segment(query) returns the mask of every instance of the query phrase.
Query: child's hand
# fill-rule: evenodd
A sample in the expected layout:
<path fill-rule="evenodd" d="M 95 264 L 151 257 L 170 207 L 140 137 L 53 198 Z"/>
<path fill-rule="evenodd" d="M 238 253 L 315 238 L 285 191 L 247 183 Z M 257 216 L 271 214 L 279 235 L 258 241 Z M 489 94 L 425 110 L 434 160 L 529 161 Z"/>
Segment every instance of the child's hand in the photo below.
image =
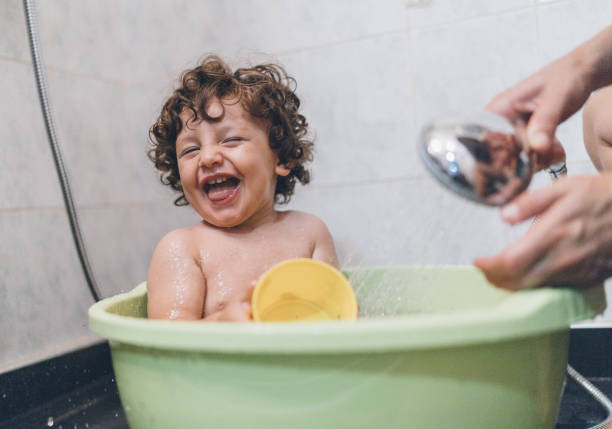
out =
<path fill-rule="evenodd" d="M 231 302 L 221 310 L 218 311 L 205 318 L 205 320 L 215 321 L 236 322 L 244 322 L 252 320 L 252 314 L 250 302 L 254 288 L 253 284 L 246 289 L 245 294 L 242 298 Z"/>
<path fill-rule="evenodd" d="M 250 302 L 242 301 L 233 301 L 227 305 L 224 309 L 219 311 L 220 312 L 215 313 L 215 320 L 219 321 L 234 322 L 244 322 L 252 320 L 251 307 Z"/>

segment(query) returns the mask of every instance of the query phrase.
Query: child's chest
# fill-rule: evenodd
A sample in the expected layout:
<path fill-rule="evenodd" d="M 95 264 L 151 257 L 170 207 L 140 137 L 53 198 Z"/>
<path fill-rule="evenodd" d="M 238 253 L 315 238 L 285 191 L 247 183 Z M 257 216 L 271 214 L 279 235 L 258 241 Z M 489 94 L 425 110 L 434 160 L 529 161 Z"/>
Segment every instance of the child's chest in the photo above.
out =
<path fill-rule="evenodd" d="M 201 249 L 200 255 L 201 265 L 206 282 L 205 316 L 211 314 L 222 309 L 229 303 L 236 300 L 249 301 L 252 288 L 263 273 L 276 264 L 289 259 L 313 256 L 314 244 L 308 240 L 298 236 L 292 237 L 252 237 L 229 240 L 210 244 Z"/>

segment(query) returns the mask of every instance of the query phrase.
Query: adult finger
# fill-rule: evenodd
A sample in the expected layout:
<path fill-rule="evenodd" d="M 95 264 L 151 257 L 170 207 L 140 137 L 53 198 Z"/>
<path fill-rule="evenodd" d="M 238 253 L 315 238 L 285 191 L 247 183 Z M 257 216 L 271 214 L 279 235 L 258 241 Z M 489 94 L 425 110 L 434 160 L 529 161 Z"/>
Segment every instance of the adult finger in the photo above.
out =
<path fill-rule="evenodd" d="M 508 204 L 503 207 L 501 214 L 503 220 L 513 225 L 538 215 L 554 204 L 559 199 L 565 195 L 568 189 L 566 182 L 568 178 L 562 178 L 551 185 L 532 191 L 525 191 L 514 199 Z"/>
<path fill-rule="evenodd" d="M 504 116 L 513 123 L 523 120 L 526 113 L 534 111 L 528 107 L 533 105 L 543 87 L 544 77 L 540 71 L 499 94 L 491 100 L 485 109 L 494 113 Z"/>
<path fill-rule="evenodd" d="M 544 155 L 551 151 L 555 138 L 555 131 L 558 125 L 562 122 L 566 101 L 566 94 L 555 87 L 555 90 L 545 90 L 538 101 L 538 105 L 531 116 L 527 126 L 527 138 L 529 146 L 536 152 Z"/>
<path fill-rule="evenodd" d="M 543 154 L 539 153 L 536 153 L 535 160 L 535 171 L 539 171 L 557 163 L 564 162 L 566 159 L 566 154 L 564 149 L 562 145 L 555 138 L 555 140 L 548 153 Z"/>
<path fill-rule="evenodd" d="M 491 112 L 505 117 L 512 121 L 515 119 L 516 113 L 514 110 L 512 100 L 512 90 L 507 90 L 493 98 L 484 109 Z"/>
<path fill-rule="evenodd" d="M 548 272 L 553 268 L 549 260 L 559 240 L 558 225 L 562 225 L 566 220 L 569 209 L 560 198 L 564 193 L 565 185 L 557 190 L 549 188 L 532 192 L 519 201 L 518 207 L 524 208 L 523 214 L 534 212 L 542 214 L 537 223 L 533 224 L 525 234 L 497 255 L 478 258 L 474 261 L 475 265 L 482 270 L 490 282 L 504 288 L 515 289 L 534 286 L 545 280 L 552 273 Z M 517 214 L 521 209 L 517 208 Z"/>
<path fill-rule="evenodd" d="M 563 216 L 561 209 L 546 213 L 545 217 L 536 223 L 521 237 L 498 254 L 490 257 L 482 257 L 475 260 L 474 265 L 482 271 L 490 282 L 500 287 L 514 290 L 536 286 L 550 274 L 546 270 L 548 266 L 547 262 L 549 253 L 555 248 L 558 237 L 550 232 Z"/>

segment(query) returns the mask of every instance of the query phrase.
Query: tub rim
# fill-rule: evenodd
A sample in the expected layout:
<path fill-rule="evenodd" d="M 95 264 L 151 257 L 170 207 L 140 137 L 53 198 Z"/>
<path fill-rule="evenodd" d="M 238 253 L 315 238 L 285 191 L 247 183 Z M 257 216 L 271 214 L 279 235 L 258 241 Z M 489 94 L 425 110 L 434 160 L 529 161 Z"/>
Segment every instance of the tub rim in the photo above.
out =
<path fill-rule="evenodd" d="M 570 324 L 592 317 L 605 308 L 605 296 L 601 285 L 579 290 L 563 288 L 541 288 L 511 293 L 498 304 L 486 307 L 440 313 L 421 313 L 383 318 L 363 318 L 356 321 L 341 321 L 298 323 L 261 323 L 201 322 L 152 320 L 109 313 L 108 308 L 124 300 L 146 295 L 146 282 L 142 282 L 130 291 L 101 300 L 88 308 L 89 329 L 114 342 L 167 350 L 185 350 L 205 352 L 285 354 L 290 353 L 332 353 L 375 352 L 395 350 L 411 350 L 461 346 L 510 340 L 569 329 Z M 477 270 L 472 266 L 436 265 L 437 270 L 442 267 L 463 270 Z M 411 268 L 406 265 L 392 268 Z"/>

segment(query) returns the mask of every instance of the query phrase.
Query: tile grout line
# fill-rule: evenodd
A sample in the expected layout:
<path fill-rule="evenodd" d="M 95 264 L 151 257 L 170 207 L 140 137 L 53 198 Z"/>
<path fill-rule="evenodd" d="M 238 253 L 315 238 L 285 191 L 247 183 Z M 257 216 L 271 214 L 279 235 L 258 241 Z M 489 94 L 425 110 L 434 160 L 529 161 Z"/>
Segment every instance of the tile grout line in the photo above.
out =
<path fill-rule="evenodd" d="M 383 31 L 355 37 L 338 40 L 331 42 L 317 45 L 305 46 L 293 49 L 281 50 L 273 52 L 271 55 L 278 56 L 289 56 L 317 50 L 324 48 L 334 47 L 366 40 L 370 40 L 391 35 L 404 33 L 409 30 L 409 26 Z"/>
<path fill-rule="evenodd" d="M 532 10 L 537 5 L 533 4 L 531 5 L 507 9 L 498 11 L 456 20 L 447 20 L 429 25 L 425 25 L 421 27 L 413 28 L 412 31 L 417 32 L 428 32 L 438 30 L 447 26 L 467 23 L 484 19 L 504 16 Z"/>
<path fill-rule="evenodd" d="M 155 201 L 154 199 L 149 201 L 131 202 L 103 203 L 100 203 L 77 205 L 77 209 L 86 211 L 90 210 L 111 209 L 121 208 L 134 209 L 155 206 L 169 205 L 168 201 L 164 200 Z M 11 213 L 45 211 L 65 211 L 65 207 L 61 204 L 56 206 L 21 207 L 0 208 L 0 214 Z"/>

